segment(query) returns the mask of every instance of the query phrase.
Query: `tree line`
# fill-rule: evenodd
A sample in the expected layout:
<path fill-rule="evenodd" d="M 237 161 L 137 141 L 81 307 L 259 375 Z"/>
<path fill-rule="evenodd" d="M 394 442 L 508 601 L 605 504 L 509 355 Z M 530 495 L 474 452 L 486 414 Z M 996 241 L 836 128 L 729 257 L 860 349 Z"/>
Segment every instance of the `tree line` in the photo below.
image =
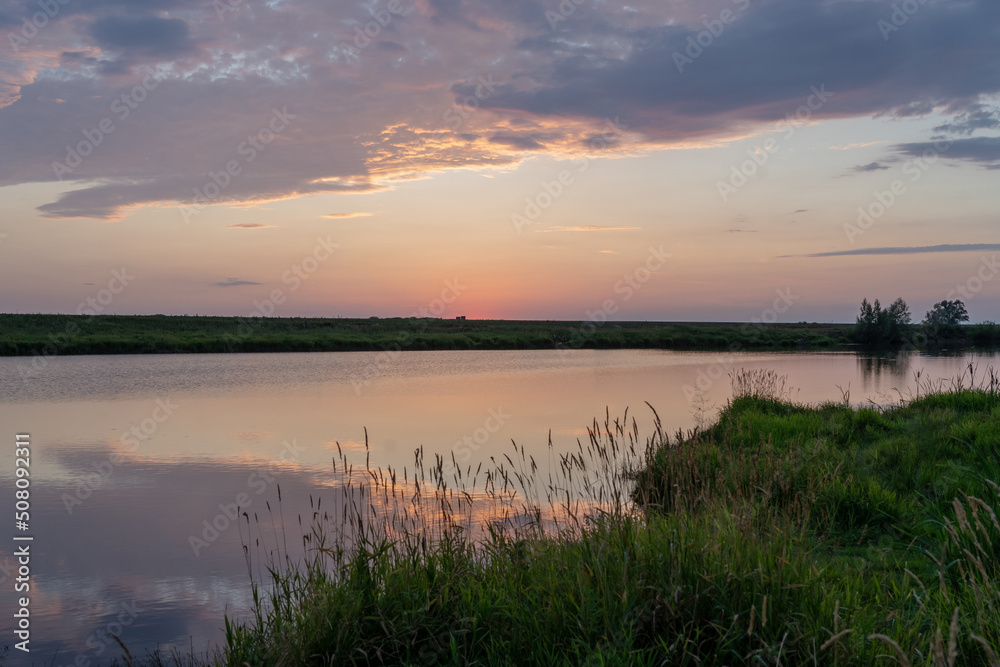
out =
<path fill-rule="evenodd" d="M 862 345 L 873 348 L 898 346 L 903 344 L 907 334 L 913 333 L 912 317 L 909 309 L 903 298 L 897 298 L 890 306 L 883 308 L 878 299 L 871 302 L 864 298 L 853 331 L 854 340 Z M 965 304 L 960 300 L 944 300 L 935 304 L 920 324 L 920 331 L 929 344 L 944 344 L 958 341 L 964 338 L 961 325 L 970 320 Z"/>

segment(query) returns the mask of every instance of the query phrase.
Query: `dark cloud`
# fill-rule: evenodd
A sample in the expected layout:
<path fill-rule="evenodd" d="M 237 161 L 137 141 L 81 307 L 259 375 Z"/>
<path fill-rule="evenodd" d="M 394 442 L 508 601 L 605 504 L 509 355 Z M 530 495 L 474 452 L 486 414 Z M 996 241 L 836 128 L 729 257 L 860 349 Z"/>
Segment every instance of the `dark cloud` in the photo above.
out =
<path fill-rule="evenodd" d="M 979 130 L 987 130 L 1000 128 L 1000 110 L 980 104 L 974 104 L 966 111 L 957 115 L 952 122 L 935 127 L 935 131 L 953 135 L 963 135 L 967 136 Z"/>
<path fill-rule="evenodd" d="M 189 10 L 196 11 L 212 5 L 212 2 L 205 2 L 205 0 L 144 0 L 140 4 L 132 0 L 73 0 L 65 6 L 64 11 L 76 12 L 81 14 L 94 15 L 113 13 L 118 15 L 131 14 L 148 15 L 161 12 Z"/>
<path fill-rule="evenodd" d="M 860 165 L 853 167 L 851 171 L 858 172 L 869 172 L 881 170 L 886 170 L 890 168 L 886 165 L 882 164 L 878 162 L 872 162 L 864 165 Z"/>
<path fill-rule="evenodd" d="M 401 53 L 409 50 L 403 45 L 397 42 L 385 40 L 386 41 L 380 41 L 376 43 L 376 47 L 383 51 Z"/>
<path fill-rule="evenodd" d="M 817 253 L 804 255 L 787 255 L 781 257 L 824 257 L 878 255 L 896 255 L 976 251 L 1000 251 L 1000 244 L 940 244 L 942 245 L 907 247 L 881 247 Z"/>
<path fill-rule="evenodd" d="M 941 110 L 954 119 L 937 130 L 959 135 L 995 128 L 995 110 L 981 105 L 985 96 L 1000 92 L 999 4 L 991 0 L 927 3 L 886 40 L 877 25 L 895 11 L 891 0 L 832 2 L 824 0 L 763 0 L 753 2 L 678 71 L 677 59 L 706 34 L 704 21 L 743 4 L 726 0 L 685 3 L 637 0 L 627 6 L 584 2 L 553 27 L 545 16 L 560 4 L 533 0 L 425 0 L 409 3 L 361 47 L 355 30 L 376 21 L 367 2 L 312 0 L 244 0 L 221 16 L 212 0 L 74 0 L 22 52 L 0 61 L 0 186 L 57 180 L 54 167 L 107 117 L 115 127 L 73 172 L 61 176 L 75 188 L 39 208 L 46 216 L 114 218 L 139 205 L 188 203 L 229 160 L 240 159 L 239 146 L 265 128 L 272 109 L 286 107 L 298 117 L 212 203 L 247 202 L 326 192 L 370 192 L 388 187 L 389 181 L 437 169 L 515 164 L 525 152 L 615 151 L 633 143 L 652 147 L 748 134 L 804 109 L 807 118 L 906 116 Z M 142 63 L 161 64 L 167 75 L 126 117 L 111 106 L 142 81 Z M 994 140 L 966 137 L 955 143 L 947 156 L 993 167 L 998 159 Z M 0 0 L 0 12 L 18 21 L 35 2 Z M 919 152 L 923 144 L 902 144 L 898 152 Z"/>
<path fill-rule="evenodd" d="M 809 98 L 812 86 L 824 86 L 833 96 L 811 115 L 815 117 L 834 117 L 886 112 L 902 116 L 928 113 L 942 102 L 1000 91 L 1000 71 L 991 64 L 1000 56 L 1000 42 L 981 26 L 998 24 L 998 10 L 988 2 L 927 4 L 887 41 L 879 31 L 878 21 L 889 18 L 893 10 L 889 2 L 823 2 L 795 0 L 774 0 L 751 7 L 705 48 L 689 47 L 705 29 L 703 25 L 649 27 L 633 40 L 633 51 L 627 59 L 596 56 L 589 45 L 564 48 L 554 65 L 546 63 L 529 73 L 539 84 L 525 91 L 509 85 L 483 103 L 499 109 L 517 109 L 547 115 L 628 118 L 635 128 L 665 139 L 720 132 L 747 122 L 778 120 L 793 112 Z"/>
<path fill-rule="evenodd" d="M 924 157 L 928 155 L 949 159 L 970 161 L 992 169 L 1000 168 L 1000 137 L 972 137 L 950 141 L 923 142 L 900 144 L 893 147 L 896 151 L 905 155 L 913 157 Z"/>
<path fill-rule="evenodd" d="M 430 11 L 430 15 L 433 22 L 441 25 L 454 24 L 477 31 L 479 30 L 479 26 L 471 19 L 470 14 L 466 9 L 464 0 L 427 0 L 427 5 Z"/>
<path fill-rule="evenodd" d="M 191 50 L 193 45 L 187 22 L 181 19 L 108 17 L 96 21 L 91 28 L 91 32 L 101 48 L 106 50 L 168 58 L 172 58 Z"/>
<path fill-rule="evenodd" d="M 253 286 L 260 285 L 261 283 L 250 281 L 241 280 L 236 278 L 230 278 L 225 281 L 222 281 L 215 283 L 216 286 L 221 287 L 244 286 Z"/>

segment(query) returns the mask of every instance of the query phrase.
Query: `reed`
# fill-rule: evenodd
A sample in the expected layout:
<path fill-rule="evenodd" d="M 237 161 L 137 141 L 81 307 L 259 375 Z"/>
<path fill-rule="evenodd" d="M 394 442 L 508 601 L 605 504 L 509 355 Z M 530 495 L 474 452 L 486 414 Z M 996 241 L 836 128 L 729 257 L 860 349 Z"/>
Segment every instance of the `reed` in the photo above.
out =
<path fill-rule="evenodd" d="M 848 401 L 814 406 L 791 404 L 782 378 L 767 372 L 734 374 L 734 395 L 709 428 L 668 435 L 654 410 L 648 436 L 631 414 L 596 420 L 571 452 L 549 451 L 549 461 L 538 462 L 516 444 L 474 469 L 415 451 L 413 466 L 397 472 L 353 463 L 343 452 L 333 465 L 334 495 L 315 499 L 295 521 L 281 521 L 281 506 L 267 516 L 243 515 L 241 525 L 255 606 L 249 618 L 225 618 L 226 644 L 208 663 L 235 665 L 869 665 L 889 661 L 912 666 L 998 665 L 1000 638 L 1000 383 L 990 370 L 983 376 L 973 367 L 947 387 L 927 387 L 895 407 L 851 406 Z"/>

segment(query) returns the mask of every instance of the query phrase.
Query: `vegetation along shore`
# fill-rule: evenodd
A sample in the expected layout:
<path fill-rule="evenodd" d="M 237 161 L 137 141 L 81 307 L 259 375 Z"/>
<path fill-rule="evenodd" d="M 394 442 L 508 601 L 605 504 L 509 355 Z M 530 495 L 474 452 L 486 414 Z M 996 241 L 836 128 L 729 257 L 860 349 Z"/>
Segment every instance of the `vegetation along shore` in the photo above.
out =
<path fill-rule="evenodd" d="M 682 350 L 845 350 L 880 343 L 882 339 L 871 335 L 868 329 L 860 336 L 858 324 L 769 323 L 591 322 L 382 318 L 256 318 L 189 316 L 53 315 L 0 314 L 0 356 L 38 356 L 102 354 L 348 351 L 405 350 L 643 348 Z M 992 324 L 959 326 L 947 341 L 950 346 L 996 347 L 1000 342 L 1000 327 Z M 925 348 L 935 340 L 919 334 L 921 326 L 907 324 L 892 330 L 892 345 Z"/>
<path fill-rule="evenodd" d="M 643 437 L 634 417 L 595 421 L 578 449 L 558 458 L 558 472 L 545 475 L 516 445 L 490 469 L 469 469 L 446 481 L 442 459 L 424 465 L 421 451 L 405 479 L 398 471 L 362 470 L 340 487 L 341 501 L 320 500 L 300 520 L 305 557 L 293 558 L 249 516 L 245 518 L 256 609 L 249 619 L 226 619 L 227 641 L 206 663 L 238 665 L 853 665 L 1000 666 L 1000 378 L 971 369 L 948 387 L 924 386 L 896 406 L 853 406 L 847 394 L 841 401 L 810 406 L 788 402 L 782 379 L 769 371 L 738 372 L 733 377 L 734 396 L 707 429 L 670 436 L 654 418 L 652 433 Z M 462 521 L 471 505 L 488 506 L 493 520 L 477 533 Z M 149 664 L 190 663 L 195 657 L 147 656 Z M 260 544 L 276 545 L 263 556 Z"/>

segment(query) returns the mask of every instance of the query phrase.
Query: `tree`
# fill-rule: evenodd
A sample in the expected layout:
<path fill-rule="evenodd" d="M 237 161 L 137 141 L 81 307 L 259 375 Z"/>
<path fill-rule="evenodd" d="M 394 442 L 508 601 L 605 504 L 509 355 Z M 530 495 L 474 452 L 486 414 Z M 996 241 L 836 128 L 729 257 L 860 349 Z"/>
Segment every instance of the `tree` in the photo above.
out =
<path fill-rule="evenodd" d="M 907 305 L 902 298 L 897 298 L 897 300 L 891 305 L 887 311 L 889 319 L 894 325 L 900 328 L 907 326 L 911 323 L 911 314 Z"/>
<path fill-rule="evenodd" d="M 897 345 L 902 342 L 904 329 L 911 323 L 911 315 L 908 307 L 903 299 L 899 298 L 887 308 L 883 309 L 878 299 L 870 304 L 865 297 L 861 305 L 861 311 L 856 321 L 854 336 L 857 341 L 864 345 L 871 347 L 883 347 Z"/>
<path fill-rule="evenodd" d="M 936 327 L 954 327 L 963 322 L 967 322 L 970 318 L 964 304 L 961 300 L 944 300 L 935 304 L 930 311 L 927 312 L 924 322 L 925 326 Z"/>
<path fill-rule="evenodd" d="M 927 313 L 923 323 L 925 334 L 930 342 L 937 344 L 960 337 L 959 325 L 970 320 L 969 315 L 963 302 L 959 300 L 950 301 L 945 300 L 935 304 Z"/>

